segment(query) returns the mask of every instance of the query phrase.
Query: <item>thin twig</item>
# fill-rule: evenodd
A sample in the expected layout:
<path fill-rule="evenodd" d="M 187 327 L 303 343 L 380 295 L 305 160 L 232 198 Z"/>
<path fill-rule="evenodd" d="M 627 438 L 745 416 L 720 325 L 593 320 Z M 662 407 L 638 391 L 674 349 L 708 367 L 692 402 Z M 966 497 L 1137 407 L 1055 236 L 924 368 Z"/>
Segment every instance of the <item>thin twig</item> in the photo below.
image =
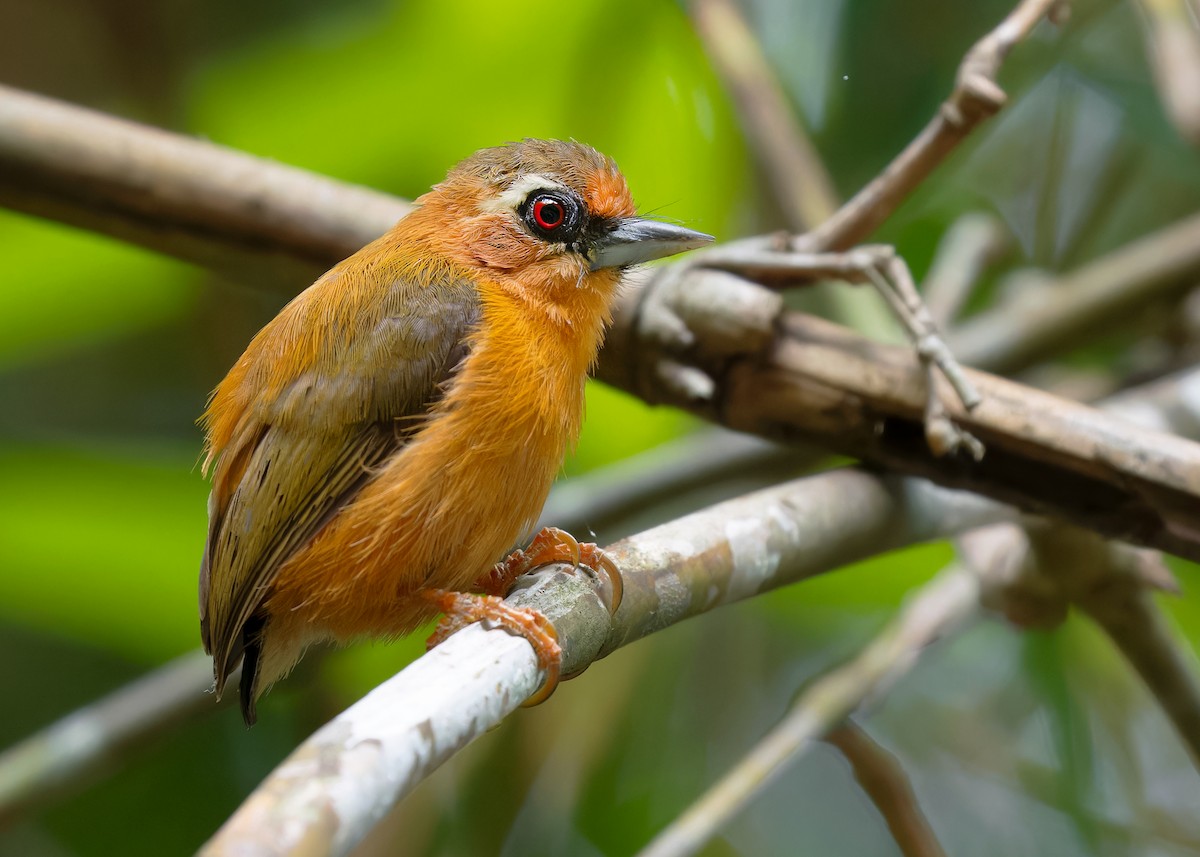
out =
<path fill-rule="evenodd" d="M 1019 290 L 1017 297 L 960 324 L 946 336 L 952 351 L 966 364 L 1007 375 L 1127 323 L 1131 314 L 1157 299 L 1185 294 L 1200 277 L 1200 213 L 1129 243 L 1069 273 L 1055 277 L 1043 276 L 1037 287 Z"/>
<path fill-rule="evenodd" d="M 975 289 L 983 272 L 1007 247 L 1008 236 L 999 221 L 993 216 L 977 212 L 964 215 L 956 220 L 942 237 L 932 264 L 922 284 L 922 294 L 926 306 L 938 329 L 946 329 L 955 320 Z"/>
<path fill-rule="evenodd" d="M 704 255 L 699 263 L 703 267 L 761 276 L 785 272 L 790 279 L 804 278 L 811 281 L 832 276 L 852 283 L 869 282 L 884 300 L 916 348 L 917 355 L 923 364 L 936 367 L 948 381 L 962 405 L 969 410 L 979 404 L 979 394 L 973 388 L 953 355 L 943 342 L 931 317 L 920 298 L 907 265 L 890 245 L 864 245 L 843 253 L 772 253 L 759 251 L 749 254 L 735 247 L 724 253 L 719 250 Z M 691 293 L 694 287 L 689 283 L 686 290 Z M 930 405 L 935 409 L 941 406 L 938 402 Z M 696 305 L 693 300 L 681 306 Z M 937 396 L 930 394 L 927 398 L 934 400 Z M 682 318 L 686 325 L 691 319 Z"/>
<path fill-rule="evenodd" d="M 792 233 L 801 233 L 818 226 L 834 214 L 840 201 L 820 155 L 795 113 L 759 42 L 735 0 L 692 0 L 690 7 L 696 30 L 721 79 L 730 91 L 742 129 L 767 180 L 766 190 L 779 206 L 785 227 Z M 835 290 L 828 295 L 830 313 L 834 319 L 870 335 L 891 329 L 890 321 L 882 307 L 848 290 Z"/>
<path fill-rule="evenodd" d="M 1146 33 L 1147 52 L 1163 105 L 1170 120 L 1182 137 L 1195 145 L 1200 143 L 1200 86 L 1196 85 L 1200 77 L 1200 31 L 1197 27 L 1196 12 L 1188 8 L 1187 0 L 1139 0 L 1136 4 L 1141 11 Z"/>
<path fill-rule="evenodd" d="M 182 656 L 104 698 L 75 711 L 0 755 L 0 828 L 57 799 L 62 794 L 75 792 L 94 780 L 98 774 L 174 726 L 216 708 L 215 698 L 208 692 L 212 686 L 211 660 L 202 652 L 195 651 Z"/>
<path fill-rule="evenodd" d="M 895 303 L 902 307 L 905 325 L 913 336 L 919 360 L 927 366 L 936 367 L 954 390 L 964 408 L 971 410 L 980 403 L 979 393 L 973 389 L 962 368 L 939 335 L 935 323 L 920 298 L 908 266 L 900 255 L 892 254 L 885 260 L 884 269 L 888 275 L 887 279 L 895 295 Z M 973 457 L 978 459 L 983 452 L 980 448 Z"/>
<path fill-rule="evenodd" d="M 1138 588 L 1126 601 L 1112 597 L 1083 599 L 1080 605 L 1105 632 L 1145 683 L 1171 721 L 1190 754 L 1194 765 L 1200 769 L 1200 683 L 1195 656 L 1187 651 L 1170 627 L 1166 617 L 1145 588 Z"/>
<path fill-rule="evenodd" d="M 733 0 L 692 0 L 690 7 L 696 30 L 723 80 L 729 89 L 743 129 L 767 177 L 770 190 L 783 211 L 788 227 L 795 232 L 810 229 L 826 220 L 837 209 L 838 201 L 832 182 L 816 149 L 802 127 L 793 117 L 791 106 L 746 20 Z"/>
<path fill-rule="evenodd" d="M 805 251 L 835 251 L 848 249 L 869 237 L 974 128 L 999 111 L 1006 101 L 1006 95 L 996 82 L 996 76 L 1004 59 L 1016 44 L 1025 38 L 1037 23 L 1066 5 L 1060 0 L 1023 0 L 999 25 L 972 47 L 959 67 L 954 90 L 927 126 L 876 178 L 862 189 L 831 218 L 814 231 L 795 240 L 795 249 Z"/>
<path fill-rule="evenodd" d="M 969 624 L 978 615 L 980 584 L 977 576 L 959 567 L 951 567 L 908 598 L 896 619 L 851 662 L 820 677 L 804 691 L 785 716 L 739 763 L 650 843 L 638 857 L 681 857 L 693 854 L 714 837 L 719 830 L 802 754 L 878 689 L 893 684 L 911 670 L 928 646 Z"/>
<path fill-rule="evenodd" d="M 857 781 L 882 815 L 903 857 L 945 857 L 945 853 L 918 802 L 910 782 L 898 760 L 851 718 L 828 734 L 824 740 L 839 750 L 851 765 Z"/>

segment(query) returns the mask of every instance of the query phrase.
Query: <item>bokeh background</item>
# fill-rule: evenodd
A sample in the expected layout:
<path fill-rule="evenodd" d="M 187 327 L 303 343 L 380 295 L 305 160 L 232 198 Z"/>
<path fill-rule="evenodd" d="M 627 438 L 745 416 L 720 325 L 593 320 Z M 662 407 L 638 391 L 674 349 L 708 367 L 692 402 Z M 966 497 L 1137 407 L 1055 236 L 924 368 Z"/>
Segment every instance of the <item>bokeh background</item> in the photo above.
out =
<path fill-rule="evenodd" d="M 3 0 L 0 4 L 0 81 L 414 198 L 474 149 L 525 136 L 574 137 L 615 156 L 643 209 L 727 239 L 779 227 L 779 216 L 682 4 L 665 0 L 533 2 L 142 0 Z M 201 438 L 195 424 L 210 389 L 286 296 L 65 227 L 0 211 L 0 747 L 198 645 L 195 575 L 205 529 L 206 486 L 197 467 Z M 628 854 L 644 843 L 773 724 L 806 681 L 856 652 L 914 587 L 952 558 L 946 544 L 905 551 L 689 623 L 613 655 L 538 709 L 520 712 L 422 785 L 365 846 L 371 854 Z M 900 759 L 948 852 L 961 855 L 1200 854 L 1200 781 L 1170 727 L 1096 630 L 1075 618 L 1053 633 L 1022 633 L 991 622 L 930 653 L 909 680 L 869 708 L 863 724 Z M 968 209 L 995 213 L 1015 237 L 1004 266 L 1066 270 L 1200 207 L 1200 159 L 1162 116 L 1133 7 L 1117 0 L 1081 0 L 1065 33 L 1043 27 L 1014 53 L 1001 77 L 1013 104 L 966 144 L 883 229 L 921 276 L 946 226 Z M 416 639 L 314 657 L 263 702 L 259 726 L 247 731 L 232 708 L 214 709 L 133 753 L 102 782 L 0 831 L 0 855 L 167 855 L 193 852 L 296 742 L 421 650 Z M 1008 0 L 749 0 L 744 8 L 844 196 L 869 179 L 923 126 L 950 88 L 962 52 L 1011 8 Z M 781 780 L 705 854 L 894 855 L 898 849 L 837 752 L 821 746 Z M 594 384 L 586 433 L 564 474 L 581 475 L 693 430 L 694 421 Z M 1132 324 L 1069 358 L 1072 366 L 1135 373 L 1155 346 Z M 1200 607 L 1190 595 L 1166 605 L 1193 653 L 1200 638 Z M 684 497 L 658 514 L 677 515 L 697 499 Z M 1197 582 L 1193 567 L 1176 564 L 1185 586 Z"/>

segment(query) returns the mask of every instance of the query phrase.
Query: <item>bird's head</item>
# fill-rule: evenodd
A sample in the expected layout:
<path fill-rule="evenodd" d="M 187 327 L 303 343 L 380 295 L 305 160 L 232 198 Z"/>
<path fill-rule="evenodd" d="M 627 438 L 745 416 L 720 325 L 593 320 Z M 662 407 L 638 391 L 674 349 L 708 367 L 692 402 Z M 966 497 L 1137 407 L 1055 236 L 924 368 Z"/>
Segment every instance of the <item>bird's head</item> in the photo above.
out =
<path fill-rule="evenodd" d="M 712 237 L 680 226 L 636 217 L 634 204 L 623 176 L 611 159 L 580 143 L 527 139 L 522 142 L 481 150 L 455 167 L 443 181 L 418 201 L 442 230 L 440 248 L 464 264 L 490 269 L 495 275 L 544 290 L 584 288 L 611 293 L 623 268 L 709 244 Z"/>

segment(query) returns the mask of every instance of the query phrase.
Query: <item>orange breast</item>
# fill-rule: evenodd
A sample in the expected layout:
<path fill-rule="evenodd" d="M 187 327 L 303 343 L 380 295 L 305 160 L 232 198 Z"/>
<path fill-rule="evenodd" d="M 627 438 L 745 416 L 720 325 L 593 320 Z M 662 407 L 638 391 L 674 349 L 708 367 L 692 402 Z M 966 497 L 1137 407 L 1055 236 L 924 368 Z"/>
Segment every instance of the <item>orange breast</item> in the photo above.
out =
<path fill-rule="evenodd" d="M 426 587 L 466 590 L 533 526 L 567 449 L 575 443 L 581 426 L 585 377 L 602 337 L 603 305 L 549 313 L 533 310 L 519 292 L 486 282 L 480 286 L 484 312 L 470 354 L 448 392 L 412 441 L 306 546 L 281 567 L 266 603 L 274 622 L 311 629 L 305 636 L 345 640 L 364 635 L 405 634 L 432 616 L 433 609 L 414 593 Z M 590 289 L 572 299 L 592 301 Z"/>

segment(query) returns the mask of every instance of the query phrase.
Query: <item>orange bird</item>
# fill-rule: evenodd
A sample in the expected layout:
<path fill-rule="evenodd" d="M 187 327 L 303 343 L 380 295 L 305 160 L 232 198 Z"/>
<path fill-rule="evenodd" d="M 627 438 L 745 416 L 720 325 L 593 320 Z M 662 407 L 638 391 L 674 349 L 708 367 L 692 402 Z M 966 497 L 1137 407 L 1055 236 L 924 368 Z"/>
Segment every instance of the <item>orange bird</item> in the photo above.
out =
<path fill-rule="evenodd" d="M 638 218 L 625 181 L 612 160 L 580 143 L 532 140 L 479 151 L 456 167 L 394 229 L 328 271 L 259 332 L 214 393 L 202 421 L 207 433 L 204 467 L 212 475 L 208 536 L 199 576 L 202 643 L 213 658 L 217 694 L 241 661 L 241 711 L 251 725 L 260 694 L 289 671 L 312 642 L 405 635 L 440 612 L 448 612 L 439 636 L 486 615 L 528 636 L 553 687 L 559 652 L 545 617 L 501 605 L 499 598 L 517 574 L 548 561 L 579 560 L 610 577 L 613 610 L 620 596 L 619 573 L 598 550 L 554 529 L 541 532 L 528 549 L 494 565 L 534 525 L 566 450 L 576 442 L 582 421 L 585 378 L 597 355 L 625 267 L 707 244 L 712 237 L 682 227 Z M 492 597 L 459 595 L 464 589 L 490 592 Z"/>

